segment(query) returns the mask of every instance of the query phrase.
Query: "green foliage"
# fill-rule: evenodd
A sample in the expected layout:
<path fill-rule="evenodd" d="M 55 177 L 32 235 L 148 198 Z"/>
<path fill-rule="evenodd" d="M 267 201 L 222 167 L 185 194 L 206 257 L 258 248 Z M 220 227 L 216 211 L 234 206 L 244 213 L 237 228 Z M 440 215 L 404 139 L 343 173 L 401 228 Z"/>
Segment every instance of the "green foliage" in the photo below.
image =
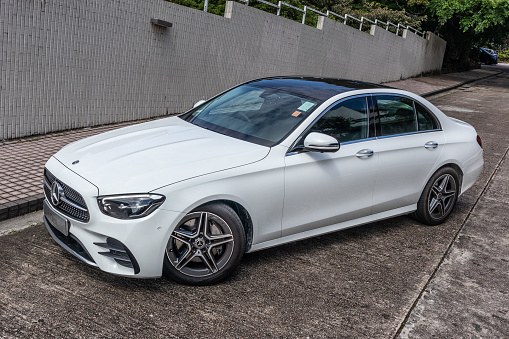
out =
<path fill-rule="evenodd" d="M 214 14 L 223 16 L 226 3 L 226 1 L 222 0 L 209 0 L 208 8 L 208 12 Z M 203 10 L 205 1 L 203 0 L 165 0 L 167 1 L 188 7 L 200 10 Z"/>
<path fill-rule="evenodd" d="M 209 0 L 208 8 L 208 12 L 214 14 L 222 16 L 224 15 L 226 0 Z M 297 22 L 301 22 L 302 20 L 303 13 L 284 5 L 281 10 L 280 16 L 284 17 Z M 200 10 L 203 10 L 204 6 L 204 0 L 165 0 L 170 2 Z M 262 10 L 266 12 L 276 14 L 277 10 L 276 8 L 256 1 L 250 1 L 249 6 Z M 306 15 L 306 19 L 305 23 L 312 26 L 316 26 L 318 17 L 317 14 L 309 11 Z M 301 9 L 305 6 L 298 0 L 285 0 L 284 2 Z M 277 4 L 278 0 L 265 0 Z"/>
<path fill-rule="evenodd" d="M 305 4 L 325 13 L 328 9 L 340 15 L 349 14 L 358 18 L 365 17 L 373 21 L 376 19 L 385 22 L 389 21 L 395 24 L 400 23 L 404 25 L 409 25 L 420 30 L 422 21 L 426 19 L 426 15 L 417 15 L 407 12 L 404 8 L 394 7 L 393 2 L 387 0 L 387 3 L 362 0 L 286 0 L 285 2 L 296 7 L 303 9 Z M 208 12 L 219 15 L 224 15 L 224 11 L 226 0 L 209 0 Z M 283 6 L 280 15 L 284 17 L 298 22 L 302 21 L 302 13 L 287 6 Z M 165 0 L 196 9 L 203 10 L 204 0 Z M 276 14 L 277 9 L 271 6 L 255 1 L 250 1 L 249 6 L 271 13 Z M 305 23 L 312 26 L 316 26 L 318 14 L 308 11 L 306 15 Z M 349 20 L 348 24 L 355 28 L 359 28 L 359 23 L 353 20 Z M 272 2 L 277 5 L 277 0 L 266 0 Z M 369 25 L 364 26 L 369 30 Z"/>
<path fill-rule="evenodd" d="M 282 6 L 280 16 L 284 17 L 297 22 L 302 22 L 303 13 L 287 6 Z M 249 6 L 271 13 L 275 14 L 277 13 L 277 9 L 271 6 L 255 1 L 250 1 Z M 316 14 L 308 12 L 306 15 L 306 24 L 309 25 L 316 26 L 317 16 Z M 301 9 L 305 6 L 298 0 L 285 0 L 284 2 Z M 265 0 L 276 4 L 279 2 L 276 0 Z"/>
<path fill-rule="evenodd" d="M 498 60 L 504 62 L 508 62 L 509 60 L 509 50 L 505 50 L 498 53 Z"/>
<path fill-rule="evenodd" d="M 349 8 L 340 8 L 336 6 L 332 8 L 341 12 L 340 14 L 345 14 L 347 13 L 358 18 L 365 17 L 373 21 L 377 19 L 384 22 L 390 22 L 396 24 L 400 23 L 403 25 L 410 26 L 421 31 L 422 21 L 426 19 L 426 16 L 420 16 L 409 13 L 404 9 L 394 9 L 382 4 L 375 2 L 362 1 L 362 7 L 358 8 L 353 7 Z"/>
<path fill-rule="evenodd" d="M 488 28 L 493 26 L 509 24 L 509 1 L 505 0 L 430 0 L 429 6 L 436 16 L 441 25 L 455 16 L 460 18 L 459 23 L 464 32 L 473 27 L 475 33 L 482 33 Z"/>
<path fill-rule="evenodd" d="M 479 46 L 501 44 L 505 38 L 509 37 L 509 0 L 417 0 L 421 1 L 430 15 L 430 23 L 435 24 L 435 32 L 439 32 L 447 42 L 446 54 L 444 60 L 444 67 L 453 70 L 461 70 L 468 69 L 470 65 L 475 64 L 476 56 L 470 52 Z"/>
<path fill-rule="evenodd" d="M 348 0 L 302 0 L 305 5 L 311 6 L 321 11 L 325 12 L 329 10 L 341 15 L 348 14 L 358 18 L 364 17 L 373 21 L 377 19 L 384 22 L 388 21 L 395 24 L 401 23 L 406 26 L 409 25 L 419 30 L 421 29 L 422 21 L 426 19 L 426 15 L 418 15 L 407 12 L 405 8 L 400 6 L 396 6 L 393 1 L 384 1 Z M 360 24 L 353 20 L 348 20 L 348 24 L 353 27 L 358 28 Z M 369 24 L 365 26 L 369 30 Z"/>

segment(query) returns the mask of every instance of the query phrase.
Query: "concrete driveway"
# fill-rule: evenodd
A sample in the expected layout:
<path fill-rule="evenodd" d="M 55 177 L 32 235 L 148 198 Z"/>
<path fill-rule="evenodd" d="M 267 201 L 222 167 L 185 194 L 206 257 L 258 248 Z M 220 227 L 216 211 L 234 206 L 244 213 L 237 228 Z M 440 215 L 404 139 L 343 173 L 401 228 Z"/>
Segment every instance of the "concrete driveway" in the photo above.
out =
<path fill-rule="evenodd" d="M 509 172 L 506 158 L 509 142 L 509 77 L 508 73 L 429 98 L 449 115 L 466 121 L 474 125 L 483 139 L 485 154 L 485 170 L 476 185 L 459 199 L 455 212 L 445 224 L 434 227 L 424 226 L 407 217 L 396 218 L 251 254 L 245 256 L 237 273 L 227 281 L 216 286 L 192 287 L 178 285 L 167 279 L 135 280 L 111 276 L 84 264 L 56 245 L 40 224 L 0 238 L 0 337 L 153 337 L 230 338 L 317 337 L 384 338 L 397 336 L 424 337 L 429 333 L 445 334 L 449 337 L 474 337 L 478 334 L 495 337 L 509 332 L 507 303 L 489 303 L 495 307 L 505 307 L 505 311 L 494 310 L 498 317 L 467 319 L 468 327 L 459 320 L 453 326 L 447 316 L 466 311 L 463 305 L 478 304 L 481 298 L 462 299 L 456 304 L 443 299 L 468 289 L 472 279 L 458 282 L 440 278 L 443 271 L 449 269 L 448 274 L 461 274 L 472 266 L 456 269 L 459 263 L 470 263 L 454 251 L 464 239 L 483 244 L 483 255 L 476 264 L 490 263 L 490 269 L 482 272 L 487 277 L 495 271 L 501 273 L 485 280 L 484 290 L 478 290 L 494 298 L 508 296 L 507 252 L 490 253 L 490 239 L 494 250 L 500 251 L 502 243 L 493 243 L 497 238 L 507 245 L 507 179 Z M 436 299 L 426 297 L 430 288 L 443 288 Z M 429 319 L 433 320 L 437 328 L 428 327 Z M 440 326 L 445 326 L 448 332 L 440 332 Z"/>

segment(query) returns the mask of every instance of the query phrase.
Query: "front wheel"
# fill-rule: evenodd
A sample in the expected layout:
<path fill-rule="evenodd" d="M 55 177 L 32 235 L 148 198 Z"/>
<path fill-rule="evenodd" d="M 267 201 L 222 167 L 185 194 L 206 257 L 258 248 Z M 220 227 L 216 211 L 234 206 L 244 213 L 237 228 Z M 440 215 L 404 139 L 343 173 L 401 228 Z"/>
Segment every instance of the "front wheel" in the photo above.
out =
<path fill-rule="evenodd" d="M 212 284 L 224 279 L 238 266 L 245 251 L 245 232 L 239 217 L 229 206 L 221 204 L 212 204 L 202 206 L 186 215 L 179 223 L 171 235 L 166 247 L 164 262 L 164 273 L 177 282 L 192 285 L 199 285 Z"/>
<path fill-rule="evenodd" d="M 443 223 L 451 213 L 456 204 L 459 192 L 459 180 L 457 172 L 454 169 L 446 167 L 437 171 L 430 179 L 425 187 L 417 204 L 417 210 L 414 212 L 413 217 L 424 224 L 431 225 L 437 225 Z"/>

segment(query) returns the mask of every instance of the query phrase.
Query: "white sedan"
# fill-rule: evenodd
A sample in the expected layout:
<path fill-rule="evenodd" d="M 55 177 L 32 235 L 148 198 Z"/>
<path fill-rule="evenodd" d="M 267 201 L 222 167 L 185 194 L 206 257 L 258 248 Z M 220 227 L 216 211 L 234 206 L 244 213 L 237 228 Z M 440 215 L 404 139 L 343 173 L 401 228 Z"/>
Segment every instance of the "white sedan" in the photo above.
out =
<path fill-rule="evenodd" d="M 45 224 L 53 239 L 76 257 L 107 272 L 130 277 L 159 277 L 164 273 L 178 282 L 189 284 L 210 284 L 225 278 L 239 265 L 243 254 L 403 214 L 411 214 L 422 223 L 433 225 L 442 223 L 453 210 L 458 197 L 475 183 L 483 168 L 482 143 L 474 128 L 467 123 L 448 117 L 426 100 L 412 93 L 378 85 L 348 80 L 307 77 L 272 77 L 244 83 L 197 105 L 187 113 L 120 129 L 84 139 L 66 146 L 48 160 L 45 168 L 44 187 L 46 198 L 44 204 Z"/>

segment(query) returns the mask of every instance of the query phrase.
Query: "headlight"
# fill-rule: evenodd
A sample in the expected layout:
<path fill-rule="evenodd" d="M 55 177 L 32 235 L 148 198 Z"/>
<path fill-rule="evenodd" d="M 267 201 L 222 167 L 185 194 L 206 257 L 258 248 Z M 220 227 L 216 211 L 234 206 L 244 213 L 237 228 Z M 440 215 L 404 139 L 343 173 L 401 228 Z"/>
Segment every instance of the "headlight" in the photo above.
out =
<path fill-rule="evenodd" d="M 148 215 L 158 208 L 163 203 L 165 199 L 164 195 L 154 194 L 134 194 L 132 195 L 124 195 L 112 196 L 98 197 L 98 204 L 101 211 L 105 214 L 112 217 L 120 219 L 132 219 L 144 217 Z"/>

